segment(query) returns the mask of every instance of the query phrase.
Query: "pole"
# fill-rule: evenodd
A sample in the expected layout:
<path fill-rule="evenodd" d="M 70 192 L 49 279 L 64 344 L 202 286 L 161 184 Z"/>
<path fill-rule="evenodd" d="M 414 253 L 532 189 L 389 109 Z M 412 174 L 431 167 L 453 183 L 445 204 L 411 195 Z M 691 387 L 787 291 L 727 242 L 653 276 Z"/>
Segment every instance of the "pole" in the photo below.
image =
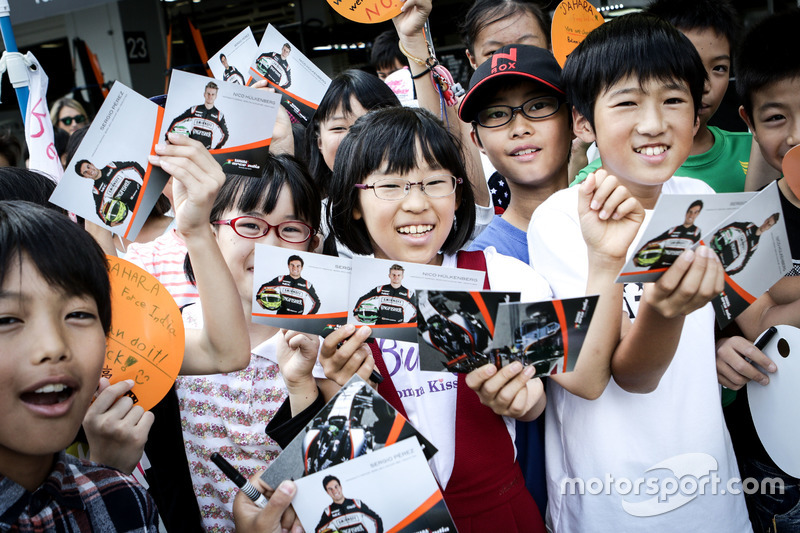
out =
<path fill-rule="evenodd" d="M 14 88 L 17 95 L 19 108 L 24 121 L 27 113 L 27 109 L 29 94 L 27 68 L 18 49 L 10 19 L 10 8 L 8 0 L 0 0 L 0 30 L 5 48 L 5 52 L 3 54 L 6 58 L 9 80 Z"/>

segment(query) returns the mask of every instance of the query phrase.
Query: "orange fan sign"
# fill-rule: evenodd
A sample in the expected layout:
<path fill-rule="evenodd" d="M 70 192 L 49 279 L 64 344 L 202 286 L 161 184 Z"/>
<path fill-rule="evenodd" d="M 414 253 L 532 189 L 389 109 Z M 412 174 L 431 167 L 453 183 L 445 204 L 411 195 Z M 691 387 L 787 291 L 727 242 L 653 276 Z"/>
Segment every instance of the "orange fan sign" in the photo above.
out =
<path fill-rule="evenodd" d="M 788 186 L 797 198 L 800 198 L 800 147 L 795 146 L 786 153 L 782 161 L 782 168 L 784 176 Z"/>
<path fill-rule="evenodd" d="M 106 357 L 101 376 L 108 378 L 112 384 L 129 378 L 135 382 L 134 387 L 128 394 L 136 404 L 147 410 L 156 405 L 166 394 L 174 383 L 182 364 L 184 354 L 185 334 L 180 310 L 171 295 L 157 279 L 141 268 L 117 257 L 107 256 L 109 263 L 109 275 L 111 287 L 112 321 L 111 329 L 107 339 Z"/>
<path fill-rule="evenodd" d="M 384 22 L 400 14 L 401 0 L 327 0 L 328 4 L 340 15 L 354 22 L 370 24 Z"/>
<path fill-rule="evenodd" d="M 583 40 L 591 31 L 603 24 L 604 20 L 602 16 L 588 0 L 563 0 L 557 7 L 553 16 L 551 30 L 552 49 L 556 60 L 563 69 L 567 57 Z"/>

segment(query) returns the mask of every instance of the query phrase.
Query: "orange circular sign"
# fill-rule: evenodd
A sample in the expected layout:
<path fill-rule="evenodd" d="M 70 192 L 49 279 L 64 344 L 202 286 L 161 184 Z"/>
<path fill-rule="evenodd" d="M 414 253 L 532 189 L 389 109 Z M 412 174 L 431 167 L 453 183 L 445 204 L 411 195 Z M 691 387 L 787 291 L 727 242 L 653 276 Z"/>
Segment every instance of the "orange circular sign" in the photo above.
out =
<path fill-rule="evenodd" d="M 563 67 L 567 57 L 583 40 L 591 31 L 603 24 L 604 20 L 602 16 L 588 0 L 563 0 L 556 8 L 552 19 L 551 34 L 552 49 L 557 62 Z"/>
<path fill-rule="evenodd" d="M 156 278 L 136 265 L 117 257 L 107 256 L 111 289 L 112 319 L 111 329 L 107 338 L 106 357 L 101 376 L 108 378 L 112 384 L 129 378 L 135 382 L 133 389 L 127 393 L 137 405 L 149 410 L 164 397 L 174 383 L 182 365 L 185 343 L 185 332 L 179 308 L 167 290 Z"/>
<path fill-rule="evenodd" d="M 788 186 L 798 199 L 800 197 L 800 147 L 795 146 L 786 153 L 782 160 L 782 168 L 784 176 Z"/>
<path fill-rule="evenodd" d="M 400 14 L 401 0 L 327 0 L 328 4 L 338 13 L 342 16 L 355 22 L 368 24 L 384 22 Z"/>

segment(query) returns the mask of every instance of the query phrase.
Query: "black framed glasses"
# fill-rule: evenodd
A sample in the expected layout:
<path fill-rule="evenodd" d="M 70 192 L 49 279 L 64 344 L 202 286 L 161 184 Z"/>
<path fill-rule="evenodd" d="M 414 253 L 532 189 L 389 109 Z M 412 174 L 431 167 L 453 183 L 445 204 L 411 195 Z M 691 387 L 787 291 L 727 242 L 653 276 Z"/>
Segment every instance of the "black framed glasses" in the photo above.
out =
<path fill-rule="evenodd" d="M 73 121 L 77 124 L 80 124 L 86 121 L 86 117 L 83 115 L 77 115 L 75 116 L 63 117 L 59 119 L 60 122 L 67 126 L 71 125 Z"/>
<path fill-rule="evenodd" d="M 457 185 L 462 183 L 463 179 L 448 175 L 442 174 L 428 177 L 421 181 L 417 182 L 412 182 L 402 178 L 387 178 L 378 180 L 371 185 L 363 184 L 356 184 L 354 187 L 363 190 L 372 189 L 376 197 L 383 200 L 393 201 L 402 199 L 407 196 L 412 186 L 419 185 L 422 192 L 429 197 L 434 198 L 441 198 L 453 194 Z"/>
<path fill-rule="evenodd" d="M 482 126 L 488 128 L 494 128 L 503 126 L 511 122 L 518 111 L 530 119 L 543 119 L 554 115 L 559 109 L 564 102 L 560 99 L 554 96 L 544 96 L 530 99 L 519 106 L 514 107 L 503 105 L 498 105 L 485 108 L 479 111 L 477 117 L 477 122 Z"/>
<path fill-rule="evenodd" d="M 256 239 L 267 235 L 272 228 L 277 229 L 277 236 L 282 240 L 289 243 L 298 244 L 306 242 L 316 233 L 314 229 L 305 223 L 298 221 L 286 221 L 276 225 L 271 225 L 266 221 L 257 217 L 249 216 L 241 216 L 232 219 L 224 220 L 218 220 L 211 223 L 214 225 L 226 225 L 231 227 L 235 233 L 241 237 L 249 239 Z"/>

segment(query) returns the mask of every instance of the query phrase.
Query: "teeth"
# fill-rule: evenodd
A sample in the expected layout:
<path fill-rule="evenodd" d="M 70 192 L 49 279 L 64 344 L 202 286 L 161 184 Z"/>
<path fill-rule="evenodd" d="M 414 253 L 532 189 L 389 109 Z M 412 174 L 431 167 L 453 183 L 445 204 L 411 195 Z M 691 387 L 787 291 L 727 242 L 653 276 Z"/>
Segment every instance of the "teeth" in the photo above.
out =
<path fill-rule="evenodd" d="M 667 147 L 662 145 L 662 146 L 653 147 L 651 146 L 635 149 L 636 152 L 649 156 L 659 155 L 667 150 Z"/>
<path fill-rule="evenodd" d="M 46 393 L 61 392 L 68 388 L 66 385 L 59 383 L 57 384 L 49 384 L 42 387 L 33 392 L 37 393 Z"/>
<path fill-rule="evenodd" d="M 515 153 L 514 155 L 518 156 L 523 155 L 528 155 L 539 151 L 539 149 L 531 148 L 529 149 L 523 150 Z"/>
<path fill-rule="evenodd" d="M 405 226 L 400 228 L 399 227 L 397 231 L 404 234 L 420 234 L 425 233 L 433 229 L 433 225 L 412 225 L 410 226 Z"/>

